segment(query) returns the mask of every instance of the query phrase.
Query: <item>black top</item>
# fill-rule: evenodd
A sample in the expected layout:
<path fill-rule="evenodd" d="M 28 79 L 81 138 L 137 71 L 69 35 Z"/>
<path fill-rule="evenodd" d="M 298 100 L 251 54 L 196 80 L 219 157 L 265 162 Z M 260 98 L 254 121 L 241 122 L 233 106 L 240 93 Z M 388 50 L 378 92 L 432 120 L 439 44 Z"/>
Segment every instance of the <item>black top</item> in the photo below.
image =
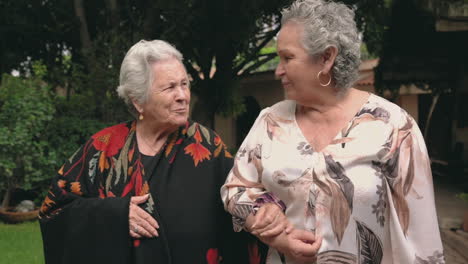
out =
<path fill-rule="evenodd" d="M 243 234 L 233 232 L 230 215 L 224 211 L 219 192 L 220 188 L 233 164 L 233 160 L 219 137 L 212 131 L 196 123 L 190 122 L 169 136 L 165 145 L 158 154 L 153 157 L 140 154 L 138 150 L 135 133 L 135 123 L 122 124 L 105 129 L 97 133 L 66 162 L 52 182 L 51 189 L 41 209 L 40 218 L 46 263 L 126 263 L 148 264 L 155 263 L 185 264 L 190 263 L 248 263 L 248 248 Z M 159 223 L 159 237 L 134 240 L 129 237 L 128 214 L 130 196 L 143 195 L 150 192 L 150 199 L 140 206 L 152 215 Z"/>

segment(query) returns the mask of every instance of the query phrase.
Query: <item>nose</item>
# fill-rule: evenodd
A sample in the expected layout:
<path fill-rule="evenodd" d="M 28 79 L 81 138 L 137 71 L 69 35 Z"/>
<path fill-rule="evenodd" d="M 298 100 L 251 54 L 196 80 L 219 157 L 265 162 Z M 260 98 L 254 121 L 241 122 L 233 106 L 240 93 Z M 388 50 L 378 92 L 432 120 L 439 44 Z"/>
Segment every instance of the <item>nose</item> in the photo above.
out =
<path fill-rule="evenodd" d="M 281 62 L 279 62 L 277 66 L 275 71 L 275 75 L 278 79 L 285 74 L 285 71 L 283 66 Z"/>
<path fill-rule="evenodd" d="M 181 102 L 186 101 L 187 103 L 190 99 L 190 92 L 188 88 L 183 85 L 179 85 L 177 88 L 176 95 L 176 101 Z"/>

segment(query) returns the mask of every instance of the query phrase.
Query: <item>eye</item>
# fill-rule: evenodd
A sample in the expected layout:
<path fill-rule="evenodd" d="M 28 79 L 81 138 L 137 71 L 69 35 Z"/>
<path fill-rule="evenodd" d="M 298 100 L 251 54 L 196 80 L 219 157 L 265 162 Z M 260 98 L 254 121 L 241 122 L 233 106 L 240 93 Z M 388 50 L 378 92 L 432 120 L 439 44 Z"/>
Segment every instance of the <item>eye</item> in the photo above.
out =
<path fill-rule="evenodd" d="M 168 85 L 165 90 L 172 89 L 176 87 L 175 83 L 171 83 L 170 85 L 169 83 L 169 87 Z"/>
<path fill-rule="evenodd" d="M 280 56 L 280 59 L 284 61 L 284 62 L 288 62 L 294 57 L 292 56 L 288 54 L 289 55 L 284 55 Z"/>

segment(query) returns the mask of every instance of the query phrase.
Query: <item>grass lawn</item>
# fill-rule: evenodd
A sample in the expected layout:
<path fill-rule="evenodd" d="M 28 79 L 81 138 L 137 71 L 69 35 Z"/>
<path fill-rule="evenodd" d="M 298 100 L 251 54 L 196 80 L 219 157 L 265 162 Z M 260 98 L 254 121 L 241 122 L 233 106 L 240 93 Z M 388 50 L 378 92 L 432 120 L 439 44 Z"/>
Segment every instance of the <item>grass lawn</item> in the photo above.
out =
<path fill-rule="evenodd" d="M 5 224 L 0 221 L 0 264 L 43 264 L 44 262 L 42 247 L 42 241 L 39 224 L 36 220 L 33 222 L 27 222 L 20 224 Z"/>

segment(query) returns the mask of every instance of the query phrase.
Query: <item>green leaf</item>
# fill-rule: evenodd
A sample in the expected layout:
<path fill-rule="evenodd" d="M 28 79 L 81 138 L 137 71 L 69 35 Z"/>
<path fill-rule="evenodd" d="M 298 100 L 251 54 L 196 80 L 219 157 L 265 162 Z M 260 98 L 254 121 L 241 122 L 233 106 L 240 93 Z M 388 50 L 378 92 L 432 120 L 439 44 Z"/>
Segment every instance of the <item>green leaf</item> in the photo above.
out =
<path fill-rule="evenodd" d="M 210 133 L 209 133 L 208 129 L 201 125 L 199 125 L 199 127 L 202 133 L 206 139 L 209 144 L 211 145 Z"/>
<path fill-rule="evenodd" d="M 187 133 L 187 135 L 191 137 L 194 135 L 196 126 L 196 123 L 194 123 L 188 128 Z"/>

